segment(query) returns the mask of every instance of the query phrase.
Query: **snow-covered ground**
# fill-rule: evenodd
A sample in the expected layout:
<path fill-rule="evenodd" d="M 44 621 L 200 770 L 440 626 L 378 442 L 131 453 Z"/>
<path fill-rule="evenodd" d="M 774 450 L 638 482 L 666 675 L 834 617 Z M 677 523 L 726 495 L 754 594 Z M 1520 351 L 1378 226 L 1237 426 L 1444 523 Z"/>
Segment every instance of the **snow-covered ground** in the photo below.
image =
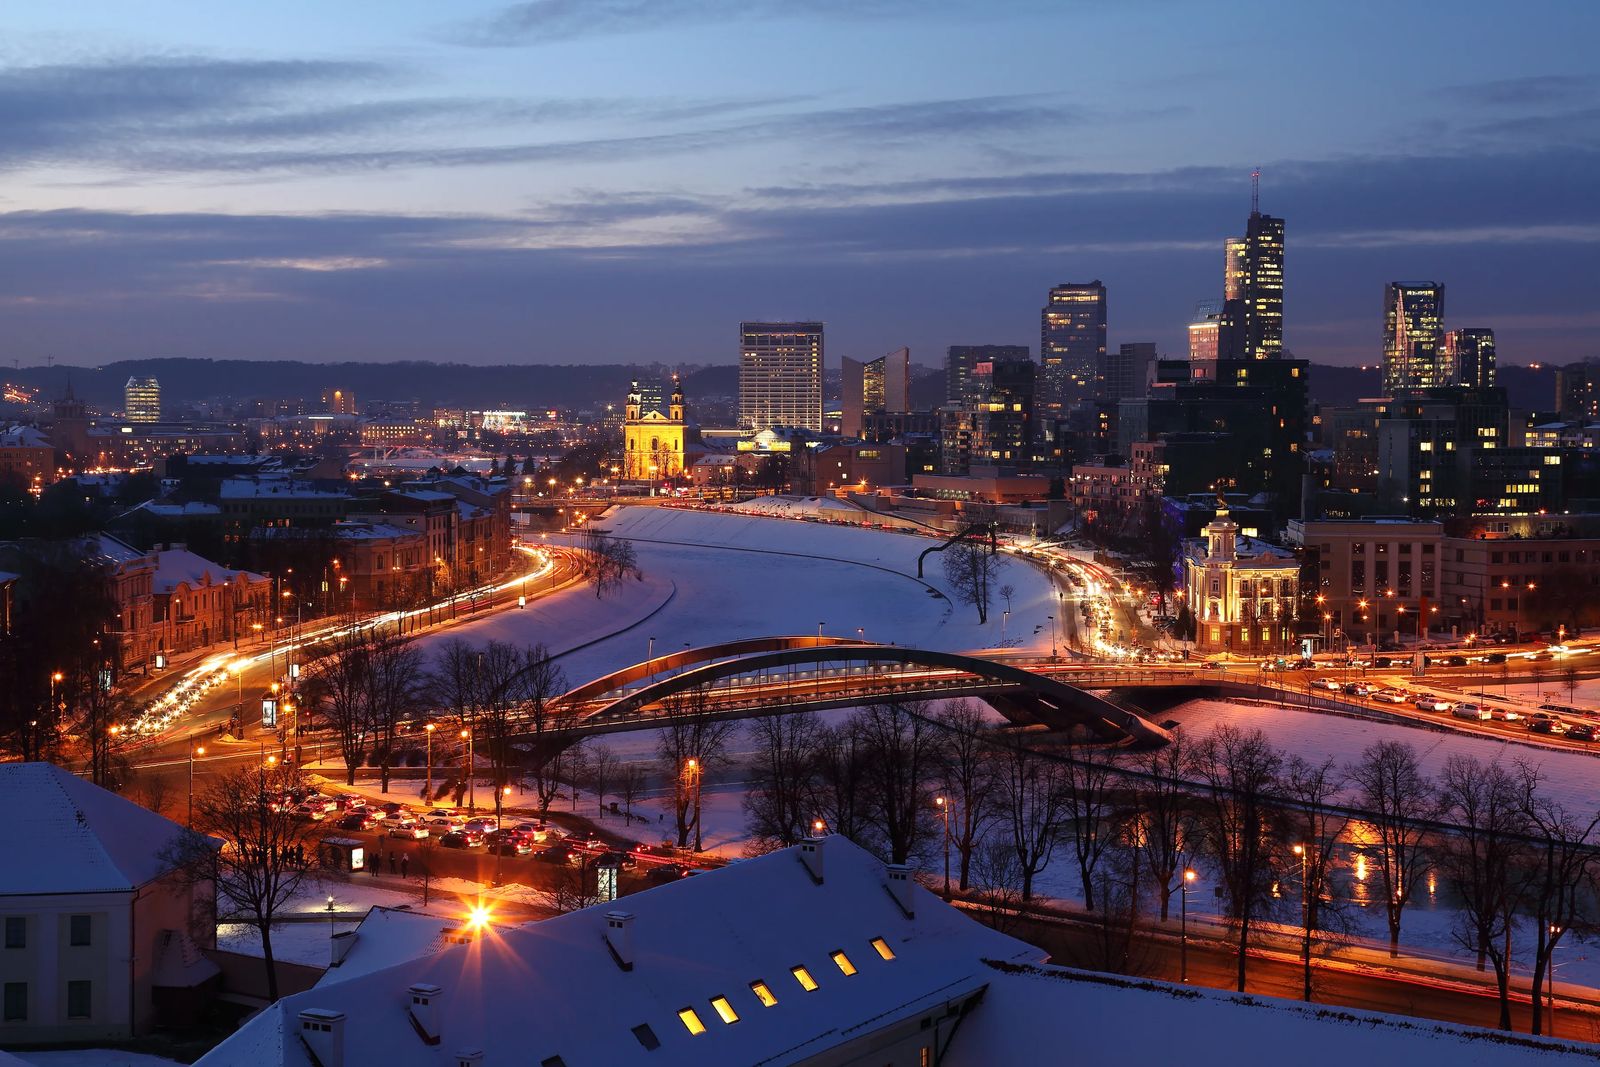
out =
<path fill-rule="evenodd" d="M 36 1067 L 175 1067 L 181 1062 L 158 1056 L 115 1049 L 90 1049 L 53 1050 L 36 1050 L 13 1053 L 17 1058 Z"/>

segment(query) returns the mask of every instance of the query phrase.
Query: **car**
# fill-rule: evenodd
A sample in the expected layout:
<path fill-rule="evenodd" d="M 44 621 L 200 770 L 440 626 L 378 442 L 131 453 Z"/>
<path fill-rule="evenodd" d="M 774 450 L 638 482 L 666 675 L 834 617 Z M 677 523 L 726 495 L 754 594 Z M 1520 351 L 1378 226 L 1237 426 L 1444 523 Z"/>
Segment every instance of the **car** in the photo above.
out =
<path fill-rule="evenodd" d="M 593 857 L 592 865 L 597 866 L 604 864 L 615 864 L 620 870 L 631 870 L 637 867 L 638 860 L 631 854 L 615 850 L 608 850 L 597 854 Z"/>
<path fill-rule="evenodd" d="M 459 821 L 459 818 L 453 809 L 445 808 L 435 808 L 426 813 L 428 818 L 434 818 Z"/>
<path fill-rule="evenodd" d="M 443 835 L 460 828 L 461 824 L 452 819 L 429 816 L 419 820 L 433 835 L 442 837 Z"/>
<path fill-rule="evenodd" d="M 1510 722 L 1520 721 L 1523 717 L 1522 713 L 1513 709 L 1501 708 L 1490 708 L 1492 718 L 1497 721 Z"/>
<path fill-rule="evenodd" d="M 1551 717 L 1549 718 L 1531 718 L 1528 724 L 1528 728 L 1531 732 L 1556 735 L 1563 735 L 1568 733 L 1569 727 L 1559 718 Z"/>
<path fill-rule="evenodd" d="M 1483 661 L 1487 664 L 1503 664 L 1507 662 L 1507 657 L 1505 653 L 1501 652 L 1490 652 L 1483 657 Z"/>
<path fill-rule="evenodd" d="M 1491 712 L 1479 704 L 1468 702 L 1463 702 L 1455 705 L 1451 710 L 1453 717 L 1472 720 L 1484 721 L 1492 718 Z"/>
<path fill-rule="evenodd" d="M 1413 699 L 1413 705 L 1420 710 L 1435 712 L 1447 712 L 1454 706 L 1453 702 L 1433 694 L 1422 694 Z"/>
<path fill-rule="evenodd" d="M 440 843 L 443 847 L 457 849 L 469 849 L 484 846 L 484 835 L 476 830 L 464 828 L 458 828 L 448 832 L 441 838 Z"/>
<path fill-rule="evenodd" d="M 604 839 L 594 832 L 577 831 L 569 835 L 564 842 L 567 846 L 592 851 L 602 850 L 607 847 Z"/>
<path fill-rule="evenodd" d="M 1593 724 L 1585 723 L 1576 723 L 1567 728 L 1566 736 L 1570 739 L 1591 742 L 1597 740 L 1597 730 Z"/>
<path fill-rule="evenodd" d="M 413 820 L 403 820 L 390 826 L 387 833 L 391 837 L 412 840 L 425 840 L 431 835 L 427 827 Z"/>
<path fill-rule="evenodd" d="M 646 881 L 651 884 L 664 884 L 679 880 L 687 876 L 691 869 L 681 864 L 673 862 L 659 865 L 652 867 L 646 875 Z"/>
<path fill-rule="evenodd" d="M 380 810 L 387 815 L 404 811 L 405 807 L 402 803 L 393 801 L 382 804 Z"/>
<path fill-rule="evenodd" d="M 1373 666 L 1379 668 L 1388 668 L 1396 665 L 1397 661 L 1395 658 L 1388 656 L 1375 656 L 1373 659 Z"/>
<path fill-rule="evenodd" d="M 1329 677 L 1318 677 L 1313 679 L 1310 683 L 1312 687 L 1335 692 L 1341 691 L 1341 685 L 1336 679 Z"/>
<path fill-rule="evenodd" d="M 367 801 L 362 797 L 351 794 L 342 794 L 333 799 L 337 810 L 346 812 L 367 808 Z"/>
<path fill-rule="evenodd" d="M 309 805 L 303 803 L 294 808 L 294 814 L 300 818 L 314 822 L 323 821 L 328 814 L 321 806 Z"/>
<path fill-rule="evenodd" d="M 299 802 L 299 808 L 314 808 L 325 813 L 339 809 L 333 798 L 312 792 L 304 797 Z"/>
<path fill-rule="evenodd" d="M 1376 701 L 1385 702 L 1393 704 L 1404 704 L 1410 699 L 1410 695 L 1405 690 L 1395 687 L 1384 687 L 1372 693 L 1370 698 Z"/>
<path fill-rule="evenodd" d="M 1457 667 L 1467 666 L 1469 662 L 1466 656 L 1456 654 L 1443 656 L 1440 661 L 1442 665 L 1446 666 Z"/>
<path fill-rule="evenodd" d="M 533 842 L 520 835 L 509 833 L 502 833 L 488 843 L 489 852 L 497 854 L 515 856 L 522 856 L 531 854 L 534 850 Z"/>
<path fill-rule="evenodd" d="M 1554 655 L 1569 655 L 1571 651 L 1570 647 L 1564 644 L 1554 644 L 1547 647 L 1546 651 Z"/>
<path fill-rule="evenodd" d="M 534 858 L 538 861 L 557 864 L 578 865 L 581 861 L 581 855 L 571 848 L 565 845 L 558 844 L 541 849 L 534 854 Z"/>
<path fill-rule="evenodd" d="M 475 829 L 482 834 L 487 834 L 497 828 L 497 820 L 493 817 L 481 816 L 468 819 L 464 824 L 464 828 Z"/>
<path fill-rule="evenodd" d="M 535 823 L 518 823 L 512 829 L 525 836 L 528 840 L 538 843 L 542 843 L 547 839 L 549 832 L 545 826 Z"/>
<path fill-rule="evenodd" d="M 362 811 L 353 811 L 341 817 L 336 826 L 342 830 L 364 831 L 369 830 L 376 826 L 379 821 L 375 815 Z"/>
<path fill-rule="evenodd" d="M 637 842 L 630 851 L 634 856 L 652 859 L 663 858 L 669 854 L 669 848 L 663 844 L 652 844 L 645 842 Z"/>
<path fill-rule="evenodd" d="M 1374 687 L 1368 683 L 1361 681 L 1347 682 L 1341 687 L 1344 694 L 1360 697 L 1365 697 L 1369 695 L 1373 692 Z"/>

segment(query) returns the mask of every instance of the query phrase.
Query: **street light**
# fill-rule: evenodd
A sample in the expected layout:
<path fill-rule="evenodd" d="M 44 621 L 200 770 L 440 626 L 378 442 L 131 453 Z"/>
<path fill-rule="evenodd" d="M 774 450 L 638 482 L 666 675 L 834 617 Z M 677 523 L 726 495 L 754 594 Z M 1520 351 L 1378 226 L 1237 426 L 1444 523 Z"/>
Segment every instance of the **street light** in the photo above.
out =
<path fill-rule="evenodd" d="M 950 811 L 950 806 L 945 797 L 941 795 L 935 798 L 935 803 L 943 820 L 944 854 L 944 882 L 943 897 L 946 902 L 951 901 L 950 861 L 950 829 L 949 825 Z"/>
<path fill-rule="evenodd" d="M 426 745 L 426 783 L 425 790 L 430 804 L 432 800 L 432 763 L 431 750 L 432 738 L 437 728 L 435 723 L 430 722 L 425 725 Z"/>
<path fill-rule="evenodd" d="M 504 798 L 510 794 L 510 785 L 504 785 L 496 792 L 496 822 L 495 847 L 496 859 L 494 885 L 498 887 L 502 884 L 502 876 L 504 849 L 504 840 L 502 832 L 502 814 Z"/>
<path fill-rule="evenodd" d="M 1183 872 L 1183 880 L 1181 886 L 1180 919 L 1180 979 L 1181 983 L 1187 983 L 1187 923 L 1186 919 L 1187 905 L 1187 898 L 1191 884 L 1196 880 L 1198 874 L 1191 868 L 1186 868 Z"/>
<path fill-rule="evenodd" d="M 702 778 L 701 769 L 697 759 L 691 757 L 685 763 L 685 773 L 692 781 L 694 793 L 695 853 L 702 851 L 703 844 L 701 822 L 701 782 Z"/>
<path fill-rule="evenodd" d="M 193 821 L 194 773 L 194 761 L 196 756 L 204 756 L 205 748 L 201 746 L 197 748 L 193 743 L 193 735 L 191 731 L 188 759 L 188 813 L 186 825 L 192 829 Z"/>
<path fill-rule="evenodd" d="M 1293 853 L 1300 858 L 1301 873 L 1303 942 L 1302 947 L 1303 971 L 1303 999 L 1309 1002 L 1311 998 L 1311 973 L 1310 950 L 1311 934 L 1309 912 L 1309 889 L 1307 877 L 1307 866 L 1309 854 L 1309 848 L 1302 844 L 1295 844 L 1292 848 Z"/>
<path fill-rule="evenodd" d="M 469 788 L 469 812 L 475 813 L 475 770 L 473 752 L 473 731 L 469 728 L 460 731 L 459 736 L 467 742 L 467 773 Z"/>

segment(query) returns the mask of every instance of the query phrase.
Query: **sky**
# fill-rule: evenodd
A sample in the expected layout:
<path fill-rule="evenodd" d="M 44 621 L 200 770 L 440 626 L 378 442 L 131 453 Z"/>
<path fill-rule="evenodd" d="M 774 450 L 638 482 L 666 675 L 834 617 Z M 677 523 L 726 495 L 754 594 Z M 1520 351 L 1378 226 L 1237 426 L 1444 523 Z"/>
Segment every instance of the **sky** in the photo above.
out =
<path fill-rule="evenodd" d="M 0 48 L 0 359 L 27 365 L 166 356 L 534 363 L 735 363 L 740 319 L 823 319 L 830 363 L 910 345 L 915 362 L 935 366 L 948 344 L 1038 344 L 1039 309 L 1051 284 L 1100 278 L 1108 287 L 1110 345 L 1147 340 L 1178 356 L 1196 302 L 1220 297 L 1224 238 L 1244 228 L 1252 167 L 1261 167 L 1261 210 L 1287 219 L 1285 342 L 1295 355 L 1327 363 L 1368 364 L 1380 358 L 1383 283 L 1402 278 L 1444 282 L 1446 327 L 1494 327 L 1503 364 L 1599 356 L 1600 175 L 1600 6 L 1587 1 L 1441 4 L 1020 0 L 307 0 L 199 4 L 189 0 L 6 0 Z"/>

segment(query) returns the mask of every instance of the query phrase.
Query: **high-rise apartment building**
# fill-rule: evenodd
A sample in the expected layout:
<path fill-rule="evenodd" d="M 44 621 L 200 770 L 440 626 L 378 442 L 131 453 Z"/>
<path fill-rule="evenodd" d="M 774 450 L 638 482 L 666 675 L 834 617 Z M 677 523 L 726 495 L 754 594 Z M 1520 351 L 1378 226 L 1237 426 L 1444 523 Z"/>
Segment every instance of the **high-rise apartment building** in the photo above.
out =
<path fill-rule="evenodd" d="M 973 370 L 968 407 L 972 413 L 972 435 L 970 457 L 972 461 L 999 464 L 1016 464 L 1030 462 L 1033 453 L 1036 388 L 1036 369 L 1032 361 L 982 361 Z"/>
<path fill-rule="evenodd" d="M 1600 360 L 1586 359 L 1557 369 L 1555 407 L 1562 419 L 1579 420 L 1592 420 L 1600 417 Z"/>
<path fill-rule="evenodd" d="M 1496 353 L 1494 331 L 1486 328 L 1466 328 L 1446 332 L 1445 339 L 1446 359 L 1449 365 L 1453 384 L 1474 388 L 1487 388 L 1495 386 L 1496 372 Z"/>
<path fill-rule="evenodd" d="M 909 410 L 909 349 L 903 347 L 875 360 L 864 362 L 844 357 L 841 362 L 841 434 L 850 437 L 862 436 L 868 414 L 884 412 L 901 412 Z"/>
<path fill-rule="evenodd" d="M 1220 330 L 1223 314 L 1223 303 L 1213 300 L 1198 302 L 1188 328 L 1188 354 L 1191 363 L 1214 363 L 1219 357 Z"/>
<path fill-rule="evenodd" d="M 324 391 L 322 398 L 322 405 L 325 412 L 330 414 L 345 415 L 353 415 L 357 413 L 355 394 L 351 390 L 335 388 Z"/>
<path fill-rule="evenodd" d="M 1224 324 L 1221 348 L 1225 358 L 1246 359 L 1277 359 L 1283 354 L 1284 220 L 1252 210 L 1244 238 L 1229 238 L 1226 245 Z"/>
<path fill-rule="evenodd" d="M 1097 279 L 1087 283 L 1067 283 L 1052 288 L 1041 314 L 1041 338 L 1038 398 L 1040 418 L 1050 420 L 1058 419 L 1073 403 L 1094 397 L 1105 366 L 1107 322 L 1107 298 L 1105 285 Z"/>
<path fill-rule="evenodd" d="M 1004 345 L 952 345 L 947 349 L 946 368 L 946 401 L 953 403 L 962 402 L 968 393 L 970 378 L 974 367 L 981 362 L 1003 362 L 1028 361 L 1032 355 L 1028 346 Z"/>
<path fill-rule="evenodd" d="M 153 377 L 130 377 L 124 385 L 124 412 L 126 421 L 138 423 L 156 423 L 161 421 L 161 394 L 158 380 Z"/>
<path fill-rule="evenodd" d="M 778 427 L 802 428 L 821 433 L 823 426 L 823 375 L 824 327 L 822 322 L 745 322 L 740 324 L 740 424 L 743 429 L 758 431 Z"/>
<path fill-rule="evenodd" d="M 1444 311 L 1444 285 L 1429 281 L 1397 281 L 1386 284 L 1385 293 L 1385 318 L 1383 378 L 1386 395 L 1394 396 L 1403 391 L 1450 385 L 1452 369 L 1446 356 L 1442 326 Z"/>
<path fill-rule="evenodd" d="M 1157 359 L 1155 343 L 1123 343 L 1117 352 L 1108 356 L 1102 395 L 1111 401 L 1145 396 L 1148 390 L 1150 371 Z"/>

